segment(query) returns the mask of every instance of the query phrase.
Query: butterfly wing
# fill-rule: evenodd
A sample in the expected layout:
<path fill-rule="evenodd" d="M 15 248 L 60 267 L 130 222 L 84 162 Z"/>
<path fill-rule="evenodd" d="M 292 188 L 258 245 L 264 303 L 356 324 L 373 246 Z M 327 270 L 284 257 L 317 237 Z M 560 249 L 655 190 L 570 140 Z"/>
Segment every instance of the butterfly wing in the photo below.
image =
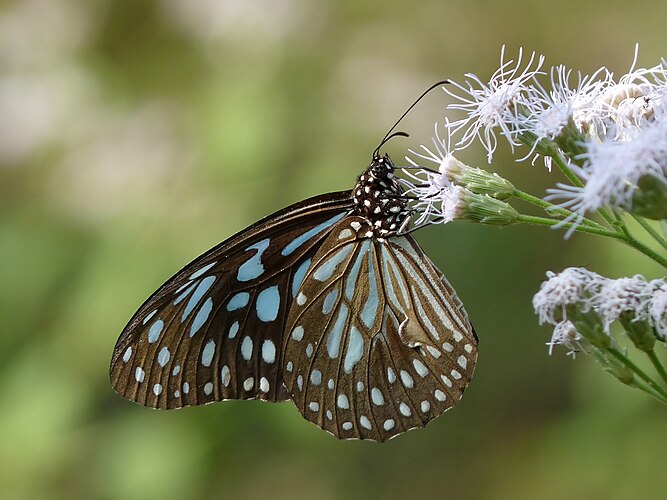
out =
<path fill-rule="evenodd" d="M 311 198 L 269 216 L 228 239 L 194 260 L 161 286 L 138 310 L 123 331 L 115 346 L 110 368 L 111 384 L 120 395 L 146 406 L 165 409 L 204 404 L 227 399 L 258 399 L 281 401 L 290 397 L 283 384 L 281 370 L 281 348 L 287 312 L 315 253 L 335 224 L 345 217 L 351 209 L 351 194 L 347 191 Z"/>
<path fill-rule="evenodd" d="M 477 338 L 460 301 L 451 287 L 412 237 L 370 238 L 368 221 L 360 217 L 347 217 L 335 227 L 317 252 L 302 284 L 288 318 L 283 358 L 284 378 L 293 400 L 305 418 L 338 437 L 384 441 L 411 428 L 422 427 L 457 403 L 473 374 L 477 356 Z"/>

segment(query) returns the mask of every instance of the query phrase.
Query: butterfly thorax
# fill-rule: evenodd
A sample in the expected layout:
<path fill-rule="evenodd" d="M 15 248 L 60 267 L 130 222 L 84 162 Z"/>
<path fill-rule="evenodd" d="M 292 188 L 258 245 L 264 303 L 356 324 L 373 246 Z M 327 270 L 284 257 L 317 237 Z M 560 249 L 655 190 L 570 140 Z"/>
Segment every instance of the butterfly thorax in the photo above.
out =
<path fill-rule="evenodd" d="M 373 237 L 389 237 L 399 232 L 408 216 L 407 205 L 403 198 L 403 191 L 395 177 L 395 168 L 389 157 L 385 156 L 375 156 L 367 169 L 359 178 L 353 192 L 353 200 L 358 214 L 368 219 L 373 229 Z"/>

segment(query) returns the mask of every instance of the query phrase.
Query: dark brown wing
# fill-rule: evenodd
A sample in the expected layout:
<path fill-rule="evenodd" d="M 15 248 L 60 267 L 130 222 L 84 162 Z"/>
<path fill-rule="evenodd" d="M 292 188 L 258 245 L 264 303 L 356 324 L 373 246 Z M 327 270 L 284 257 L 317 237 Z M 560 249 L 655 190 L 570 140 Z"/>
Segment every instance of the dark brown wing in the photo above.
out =
<path fill-rule="evenodd" d="M 284 386 L 280 370 L 284 327 L 294 297 L 315 253 L 334 226 L 350 212 L 352 204 L 350 192 L 339 192 L 316 197 L 291 206 L 264 219 L 226 240 L 193 261 L 162 285 L 141 307 L 126 326 L 116 344 L 110 366 L 110 382 L 120 395 L 146 406 L 165 409 L 204 404 L 227 399 L 259 399 L 281 401 L 290 397 Z"/>
<path fill-rule="evenodd" d="M 454 291 L 411 236 L 372 239 L 368 237 L 370 228 L 364 218 L 351 216 L 340 222 L 317 251 L 288 317 L 283 360 L 284 378 L 293 400 L 304 417 L 337 437 L 384 441 L 415 427 L 422 427 L 457 403 L 473 374 L 477 356 L 477 339 L 461 303 Z"/>

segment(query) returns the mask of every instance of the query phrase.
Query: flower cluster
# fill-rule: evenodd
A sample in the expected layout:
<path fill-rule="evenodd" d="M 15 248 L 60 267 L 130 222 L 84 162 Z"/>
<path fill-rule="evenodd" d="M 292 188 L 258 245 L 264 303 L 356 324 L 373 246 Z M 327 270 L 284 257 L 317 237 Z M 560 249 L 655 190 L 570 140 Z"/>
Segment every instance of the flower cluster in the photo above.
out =
<path fill-rule="evenodd" d="M 667 269 L 667 60 L 648 68 L 636 67 L 637 52 L 629 72 L 619 78 L 604 67 L 590 75 L 576 73 L 562 65 L 546 68 L 544 57 L 519 51 L 517 61 L 506 60 L 503 48 L 500 67 L 487 82 L 469 73 L 464 83 L 450 82 L 442 88 L 455 101 L 446 108 L 463 116 L 436 126 L 432 145 L 409 151 L 401 180 L 413 217 L 409 230 L 428 224 L 464 220 L 501 226 L 520 223 L 567 229 L 566 238 L 576 231 L 621 241 Z M 540 321 L 554 326 L 548 353 L 557 345 L 565 346 L 573 357 L 577 351 L 590 355 L 622 382 L 641 390 L 667 405 L 667 373 L 653 348 L 667 342 L 667 281 L 663 279 L 648 280 L 639 275 L 612 280 L 582 268 L 568 268 L 558 274 L 550 273 L 532 302 Z M 531 195 L 493 172 L 465 164 L 456 155 L 476 142 L 482 145 L 490 164 L 501 139 L 507 142 L 520 161 L 541 159 L 551 172 L 554 165 L 565 177 L 542 197 Z M 629 357 L 632 348 L 649 359 L 659 377 L 657 382 Z M 540 214 L 518 212 L 515 201 L 540 209 Z M 643 238 L 627 224 L 626 214 L 634 218 Z M 630 339 L 621 345 L 621 338 Z"/>
<path fill-rule="evenodd" d="M 548 345 L 552 347 L 561 344 L 573 350 L 575 344 L 580 347 L 589 344 L 599 347 L 606 347 L 614 343 L 610 327 L 617 320 L 636 347 L 652 349 L 656 339 L 663 342 L 667 339 L 665 326 L 667 322 L 667 281 L 660 279 L 648 281 L 639 275 L 615 279 L 609 279 L 583 268 L 570 267 L 558 274 L 548 272 L 546 280 L 533 298 L 533 305 L 540 322 L 554 325 L 554 333 Z"/>
<path fill-rule="evenodd" d="M 408 158 L 419 188 L 415 194 L 423 202 L 417 210 L 424 215 L 421 221 L 440 223 L 451 221 L 443 209 L 444 197 L 453 197 L 446 187 L 452 183 L 470 188 L 455 177 L 463 166 L 453 154 L 477 141 L 485 148 L 488 161 L 492 161 L 500 137 L 504 138 L 513 150 L 523 144 L 529 149 L 519 160 L 542 158 L 550 170 L 553 163 L 569 173 L 569 184 L 561 183 L 549 191 L 545 200 L 572 213 L 564 222 L 579 225 L 586 215 L 606 206 L 620 207 L 642 216 L 655 219 L 667 218 L 667 64 L 665 60 L 650 68 L 636 68 L 637 54 L 629 72 L 616 80 L 612 72 L 603 67 L 591 75 L 576 73 L 562 65 L 544 69 L 544 57 L 533 53 L 527 58 L 520 49 L 517 61 L 506 60 L 504 47 L 499 68 L 486 84 L 474 74 L 467 74 L 465 83 L 452 82 L 442 88 L 455 101 L 446 108 L 453 112 L 464 112 L 463 117 L 453 121 L 444 120 L 445 141 L 436 128 L 433 150 L 425 147 Z M 500 197 L 488 192 L 479 192 L 501 200 L 505 193 L 501 190 Z"/>

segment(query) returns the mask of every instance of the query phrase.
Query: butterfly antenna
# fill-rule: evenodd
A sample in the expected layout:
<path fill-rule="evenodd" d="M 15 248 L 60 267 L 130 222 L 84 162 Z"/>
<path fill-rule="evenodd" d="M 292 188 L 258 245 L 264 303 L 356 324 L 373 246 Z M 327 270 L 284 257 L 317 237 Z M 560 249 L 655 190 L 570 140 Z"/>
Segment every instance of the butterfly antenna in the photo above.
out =
<path fill-rule="evenodd" d="M 450 83 L 449 80 L 443 80 L 435 83 L 423 92 L 413 103 L 400 117 L 389 130 L 376 148 L 373 153 L 373 157 L 377 157 L 382 146 L 392 138 L 398 136 L 409 137 L 409 133 L 401 132 L 392 133 L 394 130 L 405 117 L 426 95 L 439 86 Z"/>

